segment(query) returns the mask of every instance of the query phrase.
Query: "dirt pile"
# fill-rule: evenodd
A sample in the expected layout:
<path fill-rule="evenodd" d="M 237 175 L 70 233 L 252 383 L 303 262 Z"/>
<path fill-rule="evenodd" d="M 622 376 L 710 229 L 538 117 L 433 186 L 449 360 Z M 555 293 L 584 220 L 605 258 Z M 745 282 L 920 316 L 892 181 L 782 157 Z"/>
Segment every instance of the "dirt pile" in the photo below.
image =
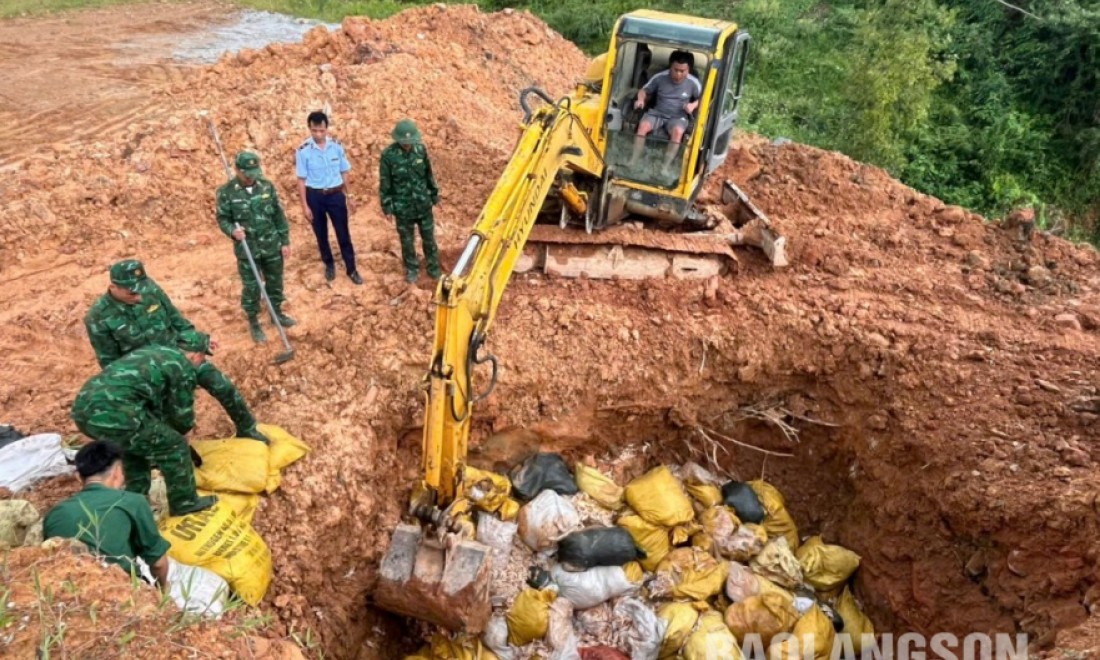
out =
<path fill-rule="evenodd" d="M 9 657 L 106 657 L 114 655 L 138 658 L 190 658 L 201 652 L 205 658 L 276 658 L 290 660 L 303 657 L 297 645 L 290 642 L 250 636 L 259 620 L 242 611 L 233 611 L 217 622 L 183 619 L 170 600 L 162 599 L 157 589 L 143 583 L 132 584 L 125 573 L 92 557 L 80 543 L 59 543 L 55 540 L 42 547 L 20 548 L 7 554 L 1 570 L 5 587 L 0 592 L 5 604 L 0 619 L 0 646 Z"/>
<path fill-rule="evenodd" d="M 750 251 L 742 251 L 739 273 L 707 282 L 597 282 L 518 277 L 511 283 L 488 343 L 504 365 L 496 391 L 475 413 L 472 445 L 479 461 L 516 463 L 516 452 L 540 446 L 575 459 L 632 452 L 638 465 L 706 459 L 725 476 L 768 479 L 783 491 L 803 534 L 822 534 L 864 557 L 854 587 L 881 630 L 1025 630 L 1044 645 L 1087 618 L 1100 578 L 1095 572 L 1098 393 L 1100 265 L 1095 251 L 1040 234 L 1021 242 L 1018 233 L 903 187 L 881 171 L 820 150 L 747 138 L 714 181 L 730 175 L 788 236 L 793 266 L 776 272 Z M 407 114 L 421 123 L 443 193 L 441 242 L 448 267 L 510 151 L 517 119 L 516 92 L 534 82 L 561 94 L 584 67 L 581 54 L 529 16 L 430 6 L 379 23 L 349 19 L 338 34 L 314 33 L 302 44 L 237 56 L 162 88 L 155 107 L 120 133 L 30 154 L 25 168 L 0 182 L 0 257 L 6 289 L 0 296 L 0 404 L 20 429 L 74 431 L 66 415 L 76 390 L 96 368 L 80 319 L 106 284 L 105 268 L 113 259 L 137 254 L 186 315 L 220 342 L 214 361 L 236 381 L 261 419 L 282 425 L 316 450 L 286 472 L 281 490 L 262 502 L 257 527 L 272 548 L 276 577 L 264 605 L 276 620 L 263 634 L 278 638 L 309 627 L 331 657 L 390 658 L 416 648 L 417 629 L 367 606 L 378 559 L 418 473 L 423 375 L 432 333 L 431 292 L 423 287 L 403 295 L 395 234 L 376 209 L 374 168 L 393 121 Z M 271 350 L 250 344 L 239 308 L 236 268 L 212 218 L 212 194 L 224 177 L 197 112 L 212 110 L 229 150 L 254 145 L 289 203 L 295 249 L 287 271 L 297 358 L 279 369 L 270 365 Z M 303 138 L 304 114 L 329 102 L 336 133 L 351 151 L 360 206 L 352 225 L 365 284 L 324 283 L 309 232 L 293 203 L 291 154 Z M 225 435 L 231 426 L 208 396 L 200 395 L 196 438 Z M 711 430 L 742 443 L 705 441 Z M 798 431 L 795 444 L 774 420 Z M 533 429 L 490 437 L 521 424 Z M 744 444 L 794 456 L 760 454 Z"/>
<path fill-rule="evenodd" d="M 212 239 L 217 230 L 213 217 L 212 191 L 226 179 L 201 111 L 216 121 L 230 160 L 238 149 L 251 148 L 260 154 L 266 175 L 279 186 L 283 203 L 298 209 L 293 153 L 308 134 L 304 120 L 310 110 L 328 109 L 334 134 L 347 146 L 353 166 L 352 187 L 367 213 L 381 214 L 372 202 L 377 185 L 377 160 L 396 121 L 407 116 L 417 121 L 426 138 L 437 177 L 462 183 L 443 192 L 444 218 L 457 216 L 477 207 L 498 176 L 518 134 L 518 90 L 535 84 L 557 95 L 566 92 L 585 68 L 582 52 L 525 12 L 480 13 L 475 6 L 412 9 L 387 22 L 348 17 L 337 32 L 315 27 L 301 44 L 273 44 L 260 51 L 244 50 L 156 90 L 156 106 L 84 144 L 55 143 L 28 157 L 22 169 L 2 184 L 0 261 L 10 263 L 53 249 L 70 255 L 119 236 L 138 248 L 161 233 L 180 235 L 181 247 Z"/>

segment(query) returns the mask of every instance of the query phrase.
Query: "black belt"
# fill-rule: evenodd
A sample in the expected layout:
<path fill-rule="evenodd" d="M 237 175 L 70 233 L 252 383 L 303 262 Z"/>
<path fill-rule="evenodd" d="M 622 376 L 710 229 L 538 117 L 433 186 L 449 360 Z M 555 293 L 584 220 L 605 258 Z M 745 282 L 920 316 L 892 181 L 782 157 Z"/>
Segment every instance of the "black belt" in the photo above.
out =
<path fill-rule="evenodd" d="M 342 192 L 344 188 L 343 184 L 340 185 L 335 187 L 329 188 L 307 188 L 308 192 L 309 191 L 317 192 L 323 195 L 329 195 L 334 194 L 338 192 Z"/>

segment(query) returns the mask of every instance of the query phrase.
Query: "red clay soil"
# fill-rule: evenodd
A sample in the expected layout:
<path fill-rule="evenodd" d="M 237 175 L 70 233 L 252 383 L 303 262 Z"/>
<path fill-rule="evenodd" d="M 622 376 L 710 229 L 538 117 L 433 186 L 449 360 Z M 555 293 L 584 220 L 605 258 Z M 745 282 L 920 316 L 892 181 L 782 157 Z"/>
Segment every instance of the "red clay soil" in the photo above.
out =
<path fill-rule="evenodd" d="M 572 458 L 617 454 L 633 444 L 638 458 L 618 478 L 641 471 L 646 462 L 711 453 L 726 473 L 744 478 L 765 475 L 783 490 L 803 534 L 821 533 L 863 555 L 856 588 L 881 630 L 1026 631 L 1040 648 L 1050 648 L 1059 633 L 1085 622 L 1095 593 L 1100 259 L 1090 247 L 1035 233 L 1026 242 L 1017 231 L 945 205 L 846 157 L 794 144 L 744 138 L 703 201 L 711 202 L 723 177 L 734 178 L 789 239 L 791 268 L 773 272 L 760 255 L 740 249 L 741 270 L 711 281 L 600 282 L 517 276 L 507 292 L 488 344 L 505 367 L 493 396 L 475 412 L 475 460 L 509 459 L 539 442 Z M 271 547 L 277 572 L 264 607 L 276 621 L 264 634 L 276 639 L 310 627 L 330 657 L 395 658 L 416 645 L 409 623 L 368 608 L 370 585 L 409 488 L 418 477 L 422 390 L 433 326 L 430 288 L 404 292 L 395 233 L 376 203 L 378 154 L 399 117 L 411 116 L 421 125 L 444 196 L 438 217 L 446 267 L 451 265 L 518 135 L 517 89 L 534 83 L 563 94 L 584 68 L 583 54 L 526 13 L 482 14 L 472 7 L 414 9 L 386 21 L 347 19 L 341 32 L 313 31 L 303 43 L 230 57 L 157 90 L 156 110 L 98 141 L 38 150 L 0 184 L 0 399 L 9 421 L 20 428 L 75 432 L 66 413 L 81 382 L 97 370 L 80 319 L 106 285 L 106 266 L 136 255 L 199 328 L 212 332 L 221 345 L 213 359 L 240 387 L 262 420 L 282 425 L 314 446 L 316 452 L 288 469 L 281 489 L 262 503 L 255 522 Z M 213 223 L 213 190 L 224 178 L 199 111 L 208 110 L 216 119 L 230 152 L 246 145 L 259 150 L 291 216 L 294 253 L 287 267 L 288 310 L 301 324 L 289 332 L 298 354 L 281 368 L 269 364 L 278 346 L 251 345 L 237 300 L 240 291 L 230 245 Z M 349 147 L 357 206 L 352 225 L 365 285 L 324 281 L 312 237 L 295 201 L 292 150 L 305 138 L 304 117 L 312 109 L 330 104 L 334 132 Z M 226 435 L 232 428 L 211 398 L 200 395 L 198 437 Z M 781 406 L 800 442 L 786 440 L 775 426 L 749 417 L 745 407 Z M 699 428 L 795 457 L 763 461 L 759 452 L 724 442 L 722 452 L 701 441 Z M 1059 647 L 1090 643 L 1088 630 L 1062 632 Z M 493 431 L 532 426 L 536 431 L 485 442 Z"/>

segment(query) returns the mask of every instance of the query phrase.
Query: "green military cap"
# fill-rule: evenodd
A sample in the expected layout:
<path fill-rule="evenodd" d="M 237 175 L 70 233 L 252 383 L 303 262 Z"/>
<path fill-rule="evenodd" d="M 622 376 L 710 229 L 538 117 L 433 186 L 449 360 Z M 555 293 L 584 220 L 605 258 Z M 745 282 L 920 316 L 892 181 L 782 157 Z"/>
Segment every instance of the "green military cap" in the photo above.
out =
<path fill-rule="evenodd" d="M 397 123 L 391 134 L 393 139 L 399 144 L 406 145 L 421 144 L 421 135 L 415 123 L 410 119 L 403 119 Z"/>
<path fill-rule="evenodd" d="M 113 264 L 110 269 L 110 278 L 112 283 L 116 285 L 132 291 L 139 291 L 146 278 L 146 273 L 142 263 L 138 260 L 134 259 L 126 259 Z"/>
<path fill-rule="evenodd" d="M 193 330 L 188 330 L 180 333 L 177 339 L 177 347 L 184 352 L 197 353 L 203 353 L 209 356 L 213 354 L 210 347 L 210 338 L 208 334 Z"/>
<path fill-rule="evenodd" d="M 262 173 L 259 156 L 250 151 L 242 151 L 237 154 L 235 161 L 237 169 L 251 179 L 255 180 L 261 178 Z"/>

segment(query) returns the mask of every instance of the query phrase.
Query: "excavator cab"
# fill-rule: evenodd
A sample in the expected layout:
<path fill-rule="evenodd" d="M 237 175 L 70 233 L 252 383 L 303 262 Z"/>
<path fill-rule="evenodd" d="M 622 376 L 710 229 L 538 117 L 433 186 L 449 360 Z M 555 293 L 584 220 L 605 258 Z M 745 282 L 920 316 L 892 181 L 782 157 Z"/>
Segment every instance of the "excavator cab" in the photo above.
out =
<path fill-rule="evenodd" d="M 610 205 L 596 228 L 614 225 L 631 214 L 677 224 L 694 220 L 689 208 L 708 174 L 722 165 L 728 153 L 738 116 L 750 41 L 748 33 L 727 22 L 639 11 L 620 18 L 608 55 L 608 87 L 604 131 L 609 184 L 607 194 L 624 199 L 620 209 Z M 688 77 L 697 82 L 699 105 L 690 115 L 682 139 L 677 145 L 663 126 L 643 138 L 637 135 L 640 123 L 656 102 L 656 94 L 647 94 L 647 108 L 637 109 L 633 105 L 640 89 L 669 69 L 674 54 L 688 58 Z"/>

